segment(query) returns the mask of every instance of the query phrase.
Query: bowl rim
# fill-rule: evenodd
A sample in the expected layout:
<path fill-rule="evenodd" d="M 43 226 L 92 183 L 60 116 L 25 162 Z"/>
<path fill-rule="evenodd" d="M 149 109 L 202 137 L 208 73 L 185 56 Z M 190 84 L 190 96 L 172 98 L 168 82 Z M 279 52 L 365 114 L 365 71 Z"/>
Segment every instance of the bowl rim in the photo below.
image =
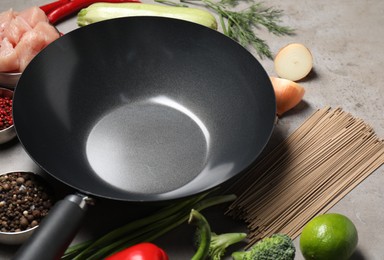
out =
<path fill-rule="evenodd" d="M 7 76 L 18 76 L 22 74 L 22 72 L 16 72 L 18 71 L 12 72 L 8 72 L 0 71 L 0 74 Z"/>
<path fill-rule="evenodd" d="M 7 131 L 10 131 L 10 129 L 14 128 L 14 124 L 11 125 L 6 128 L 2 129 L 0 129 L 0 134 L 1 134 Z"/>
<path fill-rule="evenodd" d="M 7 92 L 11 92 L 13 96 L 14 93 L 14 90 L 6 87 L 0 86 L 0 90 L 3 90 Z"/>
<path fill-rule="evenodd" d="M 10 232 L 4 232 L 0 231 L 0 235 L 19 235 L 27 233 L 32 231 L 38 227 L 40 225 L 36 225 L 36 226 L 20 231 Z"/>
<path fill-rule="evenodd" d="M 16 85 L 22 74 L 22 72 L 0 72 L 0 85 L 1 87 L 5 87 L 11 89 L 15 89 Z"/>

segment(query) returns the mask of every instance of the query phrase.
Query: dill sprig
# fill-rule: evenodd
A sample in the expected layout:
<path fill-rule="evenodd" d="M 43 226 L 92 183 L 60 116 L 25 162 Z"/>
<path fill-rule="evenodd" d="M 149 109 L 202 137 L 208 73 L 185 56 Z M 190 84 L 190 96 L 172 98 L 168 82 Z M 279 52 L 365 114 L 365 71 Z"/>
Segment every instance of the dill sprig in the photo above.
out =
<path fill-rule="evenodd" d="M 250 46 L 254 48 L 259 56 L 262 58 L 266 57 L 272 60 L 273 56 L 269 46 L 266 41 L 260 38 L 255 32 L 257 29 L 261 29 L 263 27 L 276 36 L 293 35 L 294 29 L 280 24 L 283 11 L 272 7 L 266 7 L 261 3 L 254 3 L 249 0 L 221 0 L 217 2 L 209 0 L 180 0 L 180 4 L 176 4 L 167 0 L 154 0 L 157 2 L 181 6 L 187 6 L 183 3 L 193 4 L 202 3 L 208 8 L 215 11 L 219 17 L 220 23 L 224 34 L 233 39 L 243 46 L 247 48 Z M 250 3 L 250 6 L 240 11 L 234 11 L 229 9 L 238 6 L 241 1 L 244 2 Z"/>

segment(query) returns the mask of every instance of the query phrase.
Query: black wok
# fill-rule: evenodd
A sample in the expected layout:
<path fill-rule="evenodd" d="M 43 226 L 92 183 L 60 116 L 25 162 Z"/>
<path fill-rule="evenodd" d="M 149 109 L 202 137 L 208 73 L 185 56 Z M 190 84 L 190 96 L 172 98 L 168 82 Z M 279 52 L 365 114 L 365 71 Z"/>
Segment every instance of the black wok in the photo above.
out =
<path fill-rule="evenodd" d="M 20 78 L 14 94 L 14 123 L 19 140 L 33 160 L 46 172 L 80 192 L 59 202 L 41 224 L 37 231 L 18 253 L 16 259 L 58 259 L 74 236 L 84 214 L 87 197 L 97 197 L 132 202 L 146 202 L 169 201 L 193 195 L 210 189 L 219 185 L 240 173 L 258 157 L 268 141 L 273 128 L 275 116 L 275 98 L 269 78 L 259 62 L 245 49 L 220 33 L 196 24 L 172 19 L 149 17 L 115 19 L 98 23 L 75 30 L 62 37 L 47 47 L 33 59 Z"/>

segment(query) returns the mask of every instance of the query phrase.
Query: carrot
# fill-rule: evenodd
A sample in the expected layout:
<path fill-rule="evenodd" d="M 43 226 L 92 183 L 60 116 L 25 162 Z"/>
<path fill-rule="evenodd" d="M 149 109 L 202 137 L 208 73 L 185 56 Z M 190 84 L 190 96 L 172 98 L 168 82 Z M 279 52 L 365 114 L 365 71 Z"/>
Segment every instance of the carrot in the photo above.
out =
<path fill-rule="evenodd" d="M 270 77 L 274 89 L 276 101 L 276 111 L 278 116 L 282 116 L 286 112 L 294 107 L 299 104 L 305 94 L 305 90 L 302 86 L 295 82 L 287 79 L 280 78 L 274 77 Z"/>
<path fill-rule="evenodd" d="M 280 49 L 277 54 L 274 60 L 275 71 L 279 77 L 295 81 L 302 79 L 307 76 L 312 69 L 313 65 L 313 58 L 311 53 L 307 47 L 302 44 L 298 43 L 291 43 Z"/>

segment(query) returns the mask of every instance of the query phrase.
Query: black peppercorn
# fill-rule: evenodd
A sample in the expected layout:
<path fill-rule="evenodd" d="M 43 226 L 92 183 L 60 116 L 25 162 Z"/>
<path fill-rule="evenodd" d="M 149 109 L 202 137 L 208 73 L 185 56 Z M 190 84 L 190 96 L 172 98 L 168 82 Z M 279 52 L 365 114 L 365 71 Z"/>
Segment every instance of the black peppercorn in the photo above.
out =
<path fill-rule="evenodd" d="M 39 176 L 32 173 L 18 172 L 14 172 L 3 175 L 0 175 L 0 232 L 16 232 L 28 229 L 37 226 L 41 220 L 48 212 L 54 202 L 53 197 L 45 182 L 42 181 Z"/>

